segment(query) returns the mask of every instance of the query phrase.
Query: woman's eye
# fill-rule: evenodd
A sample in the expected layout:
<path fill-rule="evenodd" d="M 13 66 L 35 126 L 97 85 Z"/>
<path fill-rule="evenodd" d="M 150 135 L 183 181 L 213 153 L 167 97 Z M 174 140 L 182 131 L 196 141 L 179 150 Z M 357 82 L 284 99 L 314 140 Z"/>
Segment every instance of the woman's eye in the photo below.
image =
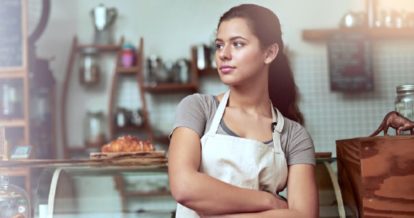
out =
<path fill-rule="evenodd" d="M 233 45 L 234 47 L 239 48 L 244 46 L 244 43 L 240 42 L 234 42 Z"/>
<path fill-rule="evenodd" d="M 218 43 L 216 43 L 215 47 L 217 50 L 223 48 L 223 45 Z"/>

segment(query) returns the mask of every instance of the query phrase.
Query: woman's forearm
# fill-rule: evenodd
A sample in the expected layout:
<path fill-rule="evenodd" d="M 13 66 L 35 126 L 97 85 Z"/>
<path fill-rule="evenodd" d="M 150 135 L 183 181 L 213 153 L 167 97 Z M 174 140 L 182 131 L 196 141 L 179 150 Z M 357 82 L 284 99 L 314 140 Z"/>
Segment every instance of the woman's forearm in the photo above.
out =
<path fill-rule="evenodd" d="M 180 203 L 194 210 L 203 215 L 214 215 L 264 211 L 276 208 L 282 208 L 287 206 L 284 201 L 267 192 L 241 188 L 225 183 L 200 172 L 196 172 L 186 176 L 186 182 L 181 184 L 180 193 L 175 196 L 176 200 Z"/>
<path fill-rule="evenodd" d="M 218 216 L 200 216 L 203 218 L 273 218 L 277 217 L 290 218 L 317 218 L 317 216 L 315 216 L 308 214 L 302 213 L 296 210 L 290 209 L 271 209 L 273 210 L 261 211 L 263 212 L 245 213 L 240 213 L 230 214 Z"/>

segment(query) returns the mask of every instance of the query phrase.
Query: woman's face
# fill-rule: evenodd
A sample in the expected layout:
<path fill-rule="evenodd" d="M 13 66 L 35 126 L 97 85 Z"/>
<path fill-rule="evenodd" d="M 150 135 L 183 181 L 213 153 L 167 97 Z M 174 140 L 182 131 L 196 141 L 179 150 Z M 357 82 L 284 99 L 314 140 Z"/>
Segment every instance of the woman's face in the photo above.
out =
<path fill-rule="evenodd" d="M 227 85 L 240 85 L 252 80 L 259 75 L 267 75 L 265 72 L 265 65 L 266 52 L 262 48 L 258 38 L 253 33 L 248 25 L 246 20 L 242 18 L 232 18 L 232 19 L 224 21 L 220 24 L 217 32 L 216 43 L 216 52 L 215 56 L 220 79 Z"/>

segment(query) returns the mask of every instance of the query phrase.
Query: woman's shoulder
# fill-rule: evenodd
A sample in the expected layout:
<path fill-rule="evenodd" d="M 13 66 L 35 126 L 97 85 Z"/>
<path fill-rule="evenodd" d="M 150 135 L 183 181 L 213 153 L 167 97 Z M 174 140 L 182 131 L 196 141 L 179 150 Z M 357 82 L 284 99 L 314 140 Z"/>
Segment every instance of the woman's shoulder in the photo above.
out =
<path fill-rule="evenodd" d="M 182 99 L 182 101 L 199 102 L 203 102 L 211 100 L 214 96 L 209 94 L 198 93 L 195 93 L 188 95 Z"/>
<path fill-rule="evenodd" d="M 177 106 L 176 111 L 175 121 L 173 129 L 180 127 L 186 127 L 194 130 L 201 136 L 203 135 L 206 123 L 211 117 L 211 115 L 215 109 L 214 106 L 214 96 L 206 94 L 195 93 L 187 96 L 183 98 Z"/>
<path fill-rule="evenodd" d="M 288 165 L 299 164 L 310 164 L 315 165 L 315 151 L 313 141 L 309 133 L 304 126 L 297 122 L 285 117 L 284 120 L 285 124 L 281 135 L 285 135 L 285 140 L 286 146 L 285 152 L 287 153 L 287 157 Z"/>
<path fill-rule="evenodd" d="M 194 93 L 183 98 L 178 105 L 178 110 L 190 111 L 194 111 L 204 112 L 206 116 L 212 112 L 213 112 L 216 107 L 215 97 L 213 95 L 209 94 Z"/>
<path fill-rule="evenodd" d="M 206 107 L 212 104 L 214 104 L 214 96 L 209 94 L 195 93 L 185 97 L 181 100 L 180 104 L 191 105 L 195 105 L 202 106 Z"/>
<path fill-rule="evenodd" d="M 286 117 L 284 117 L 284 126 L 283 130 L 289 132 L 289 136 L 290 135 L 297 137 L 299 135 L 304 135 L 302 134 L 308 135 L 308 133 L 305 127 L 301 124 L 296 121 L 290 119 Z"/>

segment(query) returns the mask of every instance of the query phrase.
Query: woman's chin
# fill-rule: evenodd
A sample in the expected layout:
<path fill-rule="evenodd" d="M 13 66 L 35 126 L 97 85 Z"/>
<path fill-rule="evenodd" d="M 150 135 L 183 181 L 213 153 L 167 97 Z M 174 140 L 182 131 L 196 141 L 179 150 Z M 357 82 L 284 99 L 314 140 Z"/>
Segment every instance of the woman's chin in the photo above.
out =
<path fill-rule="evenodd" d="M 221 81 L 224 85 L 231 86 L 237 86 L 239 83 L 239 81 L 237 81 L 233 79 L 234 80 L 226 79 L 221 79 Z"/>

